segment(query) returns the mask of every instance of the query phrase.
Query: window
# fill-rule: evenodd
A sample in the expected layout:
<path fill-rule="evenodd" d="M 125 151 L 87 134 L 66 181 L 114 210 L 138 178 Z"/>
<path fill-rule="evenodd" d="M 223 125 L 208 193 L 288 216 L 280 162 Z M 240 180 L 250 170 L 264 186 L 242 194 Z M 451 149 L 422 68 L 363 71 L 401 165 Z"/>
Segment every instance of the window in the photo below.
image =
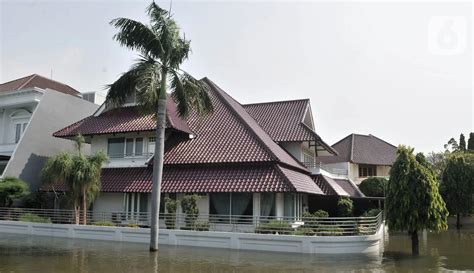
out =
<path fill-rule="evenodd" d="M 236 222 L 241 223 L 245 222 L 252 221 L 253 209 L 253 193 L 215 193 L 209 195 L 210 207 L 210 215 L 219 215 L 219 217 L 214 217 L 212 220 L 215 222 Z M 222 216 L 228 216 L 231 215 L 233 216 L 228 218 Z"/>
<path fill-rule="evenodd" d="M 149 137 L 148 142 L 148 153 L 150 154 L 154 154 L 155 148 L 156 138 L 154 137 Z"/>
<path fill-rule="evenodd" d="M 18 143 L 22 135 L 26 128 L 28 123 L 16 123 L 15 126 L 15 143 Z"/>
<path fill-rule="evenodd" d="M 124 143 L 125 139 L 123 138 L 111 138 L 109 139 L 108 140 L 108 144 L 107 155 L 112 158 L 115 157 L 123 157 L 124 153 L 124 149 L 125 145 Z"/>
<path fill-rule="evenodd" d="M 140 156 L 143 155 L 143 138 L 136 138 L 135 141 L 135 154 L 136 156 Z"/>
<path fill-rule="evenodd" d="M 377 175 L 376 170 L 376 166 L 374 165 L 359 165 L 359 177 L 366 177 L 375 176 Z"/>
<path fill-rule="evenodd" d="M 126 197 L 125 209 L 127 217 L 126 216 L 127 220 L 137 220 L 143 222 L 148 221 L 148 200 L 149 194 L 145 193 L 126 193 Z"/>
<path fill-rule="evenodd" d="M 143 138 L 109 138 L 108 141 L 108 148 L 107 152 L 109 157 L 113 158 L 114 157 L 118 158 L 127 157 L 139 156 L 143 155 Z"/>

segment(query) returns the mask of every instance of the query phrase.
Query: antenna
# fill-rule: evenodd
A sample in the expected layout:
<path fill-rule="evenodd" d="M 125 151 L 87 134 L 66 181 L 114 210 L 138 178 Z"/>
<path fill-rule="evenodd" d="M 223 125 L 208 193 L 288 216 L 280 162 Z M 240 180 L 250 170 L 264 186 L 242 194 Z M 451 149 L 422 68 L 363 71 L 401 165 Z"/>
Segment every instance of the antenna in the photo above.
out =
<path fill-rule="evenodd" d="M 171 17 L 172 4 L 172 0 L 170 0 L 169 14 L 169 17 Z"/>
<path fill-rule="evenodd" d="M 53 70 L 51 67 L 50 76 L 51 81 L 53 78 Z"/>

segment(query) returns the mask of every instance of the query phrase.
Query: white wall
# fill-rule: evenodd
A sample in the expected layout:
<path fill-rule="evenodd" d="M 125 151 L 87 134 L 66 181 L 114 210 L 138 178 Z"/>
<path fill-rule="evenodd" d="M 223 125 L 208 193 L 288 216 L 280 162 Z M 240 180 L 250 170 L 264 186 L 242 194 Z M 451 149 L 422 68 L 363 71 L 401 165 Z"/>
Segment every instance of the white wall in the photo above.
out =
<path fill-rule="evenodd" d="M 285 150 L 299 161 L 302 161 L 303 158 L 302 149 L 301 143 L 297 142 L 282 142 L 281 144 L 280 142 L 280 146 L 285 149 Z"/>
<path fill-rule="evenodd" d="M 124 193 L 101 193 L 96 199 L 93 206 L 93 210 L 99 212 L 122 212 L 126 210 L 123 206 L 124 202 Z"/>

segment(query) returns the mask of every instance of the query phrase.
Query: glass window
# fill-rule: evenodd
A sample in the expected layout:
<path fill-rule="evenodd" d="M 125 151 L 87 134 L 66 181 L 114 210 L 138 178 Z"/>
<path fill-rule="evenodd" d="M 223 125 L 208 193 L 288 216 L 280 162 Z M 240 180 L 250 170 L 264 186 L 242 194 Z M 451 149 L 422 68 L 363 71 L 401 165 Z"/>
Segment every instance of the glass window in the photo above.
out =
<path fill-rule="evenodd" d="M 359 177 L 366 177 L 375 176 L 377 175 L 376 170 L 376 166 L 374 165 L 360 165 L 359 168 Z"/>
<path fill-rule="evenodd" d="M 253 194 L 251 193 L 232 193 L 231 196 L 231 205 L 232 215 L 236 215 L 238 216 L 242 215 L 249 216 L 253 215 Z"/>
<path fill-rule="evenodd" d="M 141 156 L 143 153 L 143 138 L 136 138 L 135 141 L 135 155 L 137 156 Z"/>
<path fill-rule="evenodd" d="M 127 156 L 133 156 L 134 139 L 132 138 L 127 138 L 126 140 L 126 144 L 125 149 L 126 147 L 125 154 Z"/>
<path fill-rule="evenodd" d="M 123 157 L 124 153 L 124 149 L 125 143 L 124 144 L 125 139 L 123 138 L 112 138 L 108 139 L 108 146 L 107 153 L 109 157 Z"/>
<path fill-rule="evenodd" d="M 295 194 L 293 193 L 285 193 L 284 196 L 284 216 L 290 217 L 294 217 L 295 215 Z"/>
<path fill-rule="evenodd" d="M 230 215 L 230 194 L 228 193 L 213 193 L 209 195 L 210 205 L 210 214 L 226 215 Z"/>
<path fill-rule="evenodd" d="M 260 196 L 260 214 L 262 217 L 275 216 L 275 194 L 273 193 L 261 193 Z"/>
<path fill-rule="evenodd" d="M 22 124 L 16 124 L 15 139 L 15 143 L 18 143 L 20 139 L 22 132 Z"/>

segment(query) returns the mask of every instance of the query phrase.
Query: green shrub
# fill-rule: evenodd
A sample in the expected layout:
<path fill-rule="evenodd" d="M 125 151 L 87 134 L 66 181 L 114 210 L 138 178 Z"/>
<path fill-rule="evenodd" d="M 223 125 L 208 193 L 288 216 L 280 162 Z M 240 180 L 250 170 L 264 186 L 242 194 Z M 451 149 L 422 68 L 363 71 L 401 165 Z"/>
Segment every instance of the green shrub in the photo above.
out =
<path fill-rule="evenodd" d="M 374 217 L 378 215 L 381 211 L 380 209 L 371 209 L 369 210 L 364 212 L 361 216 L 362 217 Z"/>
<path fill-rule="evenodd" d="M 115 226 L 115 224 L 113 222 L 109 221 L 94 221 L 90 224 L 92 225 L 99 226 Z"/>
<path fill-rule="evenodd" d="M 294 231 L 290 224 L 284 221 L 278 220 L 273 220 L 265 224 L 261 224 L 255 229 L 255 233 L 266 234 L 290 234 Z"/>
<path fill-rule="evenodd" d="M 304 236 L 312 236 L 316 235 L 316 233 L 313 228 L 309 228 L 302 226 L 298 228 L 298 229 L 293 232 L 293 235 Z"/>
<path fill-rule="evenodd" d="M 52 223 L 50 218 L 43 217 L 30 213 L 25 213 L 19 217 L 19 221 L 26 222 L 44 223 Z"/>
<path fill-rule="evenodd" d="M 134 223 L 129 223 L 125 225 L 125 227 L 134 228 L 139 228 L 140 226 L 138 224 Z"/>
<path fill-rule="evenodd" d="M 197 219 L 199 214 L 199 210 L 197 205 L 197 201 L 200 197 L 197 195 L 187 195 L 182 198 L 181 202 L 180 202 L 184 213 L 186 213 L 185 222 L 186 227 L 189 228 L 193 228 Z"/>
<path fill-rule="evenodd" d="M 316 230 L 317 235 L 322 236 L 340 236 L 344 235 L 344 231 L 342 228 L 333 226 L 319 226 Z"/>
<path fill-rule="evenodd" d="M 347 198 L 343 198 L 345 197 L 338 199 L 337 208 L 339 218 L 340 217 L 351 217 L 353 214 L 353 201 Z"/>
<path fill-rule="evenodd" d="M 313 216 L 317 218 L 325 218 L 329 217 L 329 213 L 327 211 L 321 210 L 317 210 L 317 211 L 313 213 Z"/>
<path fill-rule="evenodd" d="M 195 230 L 198 231 L 209 231 L 210 226 L 208 222 L 196 222 L 195 226 Z"/>
<path fill-rule="evenodd" d="M 359 184 L 359 188 L 366 196 L 379 197 L 384 197 L 385 189 L 387 185 L 388 181 L 387 179 L 379 177 L 371 177 L 362 181 L 360 185 Z"/>
<path fill-rule="evenodd" d="M 177 209 L 178 201 L 175 200 L 168 197 L 166 197 L 165 200 L 165 205 L 167 212 L 165 215 L 165 224 L 168 230 L 169 229 L 175 229 L 176 227 L 176 213 Z"/>

